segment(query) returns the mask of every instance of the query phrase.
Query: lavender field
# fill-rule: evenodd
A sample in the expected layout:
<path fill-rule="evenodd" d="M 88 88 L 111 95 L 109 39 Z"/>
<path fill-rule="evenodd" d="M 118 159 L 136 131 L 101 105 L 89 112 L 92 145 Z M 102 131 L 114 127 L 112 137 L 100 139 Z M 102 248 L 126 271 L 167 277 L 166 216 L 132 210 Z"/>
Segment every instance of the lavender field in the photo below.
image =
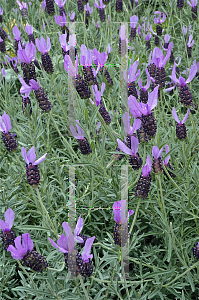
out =
<path fill-rule="evenodd" d="M 197 0 L 159 0 L 34 0 L 30 1 L 0 0 L 0 129 L 1 133 L 0 154 L 0 299 L 97 300 L 119 299 L 136 300 L 160 299 L 199 300 L 199 155 L 198 97 L 199 83 L 199 21 Z"/>

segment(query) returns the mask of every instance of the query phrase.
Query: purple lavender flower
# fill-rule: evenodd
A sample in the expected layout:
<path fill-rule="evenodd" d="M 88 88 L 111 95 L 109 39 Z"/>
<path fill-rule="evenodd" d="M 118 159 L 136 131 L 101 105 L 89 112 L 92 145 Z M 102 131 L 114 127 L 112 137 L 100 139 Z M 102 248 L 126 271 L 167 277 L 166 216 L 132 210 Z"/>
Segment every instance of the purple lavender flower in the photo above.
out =
<path fill-rule="evenodd" d="M 142 159 L 137 151 L 138 151 L 139 144 L 139 140 L 135 137 L 133 136 L 131 136 L 131 149 L 128 148 L 123 142 L 118 139 L 117 140 L 118 144 L 118 148 L 125 153 L 129 155 L 130 155 L 129 162 L 133 169 L 136 170 L 140 168 L 142 164 Z"/>
<path fill-rule="evenodd" d="M 173 107 L 172 113 L 174 118 L 175 119 L 177 123 L 176 126 L 176 135 L 178 139 L 182 140 L 186 138 L 187 134 L 185 124 L 184 124 L 187 120 L 190 110 L 189 108 L 183 120 L 181 122 L 179 119 L 176 112 L 175 108 Z"/>
<path fill-rule="evenodd" d="M 44 161 L 45 158 L 47 154 L 46 152 L 42 157 L 40 157 L 37 161 L 36 158 L 35 150 L 34 145 L 28 152 L 26 156 L 26 148 L 24 147 L 22 147 L 21 153 L 26 163 L 26 172 L 28 184 L 34 187 L 37 187 L 40 181 L 40 175 L 38 167 L 38 163 L 39 164 Z"/>
<path fill-rule="evenodd" d="M 144 86 L 142 86 L 142 82 L 141 78 L 139 78 L 138 83 L 139 86 L 141 90 L 140 95 L 140 101 L 144 103 L 147 103 L 148 99 L 148 94 L 147 90 L 150 86 L 151 80 L 151 78 L 147 67 L 146 70 L 145 69 L 147 76 L 147 84 Z"/>
<path fill-rule="evenodd" d="M 184 0 L 177 0 L 177 8 L 182 9 L 184 6 Z"/>
<path fill-rule="evenodd" d="M 85 16 L 85 24 L 88 25 L 89 24 L 89 20 L 90 16 L 93 12 L 93 7 L 90 7 L 88 2 L 85 6 L 85 13 L 86 11 Z"/>
<path fill-rule="evenodd" d="M 48 15 L 53 15 L 55 13 L 54 2 L 53 0 L 45 0 L 46 2 L 46 6 L 45 11 L 46 11 Z"/>
<path fill-rule="evenodd" d="M 114 220 L 116 223 L 114 227 L 113 237 L 115 244 L 123 247 L 127 243 L 128 237 L 128 226 L 127 222 L 129 216 L 130 217 L 134 212 L 133 210 L 129 210 L 128 212 L 128 216 L 126 219 L 125 214 L 126 200 L 122 200 L 120 201 L 114 202 L 113 206 Z"/>
<path fill-rule="evenodd" d="M 74 22 L 75 14 L 75 12 L 68 12 L 68 14 L 70 18 L 71 22 Z"/>
<path fill-rule="evenodd" d="M 188 6 L 191 6 L 192 18 L 194 20 L 198 19 L 197 18 L 197 0 L 191 0 L 191 4 L 190 1 L 188 1 L 186 2 L 190 5 Z"/>
<path fill-rule="evenodd" d="M 139 179 L 136 186 L 135 196 L 143 199 L 148 197 L 148 194 L 150 189 L 152 177 L 150 173 L 151 171 L 152 162 L 150 157 L 151 156 L 147 155 L 146 164 L 143 166 L 142 171 L 142 175 L 140 175 Z"/>
<path fill-rule="evenodd" d="M 3 13 L 3 8 L 0 7 L 0 23 L 2 23 L 3 19 L 2 17 Z"/>
<path fill-rule="evenodd" d="M 153 161 L 152 166 L 154 173 L 157 174 L 161 173 L 163 169 L 162 164 L 162 159 L 161 154 L 163 150 L 163 146 L 159 151 L 159 148 L 157 146 L 153 146 L 152 153 L 153 157 Z"/>
<path fill-rule="evenodd" d="M 192 94 L 188 86 L 187 87 L 187 83 L 191 82 L 192 80 L 195 76 L 197 72 L 197 66 L 193 64 L 190 69 L 190 73 L 186 81 L 181 75 L 178 80 L 175 73 L 176 67 L 176 66 L 175 63 L 172 72 L 172 76 L 168 76 L 174 81 L 172 82 L 178 83 L 178 89 L 180 100 L 181 103 L 186 107 L 191 105 L 193 99 Z"/>
<path fill-rule="evenodd" d="M 53 66 L 52 61 L 48 53 L 48 51 L 50 51 L 51 46 L 50 39 L 47 35 L 47 45 L 45 40 L 42 36 L 41 39 L 41 41 L 37 38 L 35 42 L 38 49 L 42 54 L 41 56 L 42 64 L 44 68 L 44 69 L 47 73 L 51 74 L 55 71 L 54 70 Z"/>
<path fill-rule="evenodd" d="M 2 139 L 4 143 L 7 150 L 11 152 L 11 151 L 15 150 L 18 146 L 18 142 L 16 141 L 14 137 L 14 136 L 16 136 L 8 131 L 12 128 L 10 119 L 9 115 L 6 114 L 4 110 L 4 114 L 1 116 L 0 117 L 0 131 L 2 131 Z"/>
<path fill-rule="evenodd" d="M 49 112 L 51 110 L 52 106 L 51 102 L 50 102 L 46 93 L 44 89 L 34 80 L 30 80 L 29 83 L 32 89 L 33 91 L 34 89 L 35 96 L 39 104 L 39 107 L 45 112 Z"/>
<path fill-rule="evenodd" d="M 135 38 L 136 36 L 136 27 L 138 22 L 138 18 L 135 14 L 134 16 L 130 17 L 130 21 L 131 31 L 130 36 L 131 38 Z"/>
<path fill-rule="evenodd" d="M 166 19 L 166 15 L 167 14 L 163 13 L 163 18 L 161 20 L 161 17 L 162 13 L 159 11 L 154 12 L 155 15 L 160 15 L 156 18 L 155 16 L 154 21 L 155 24 L 156 22 L 156 30 L 157 36 L 161 36 L 162 34 L 162 24 L 165 20 Z"/>
<path fill-rule="evenodd" d="M 191 36 L 190 34 L 187 45 L 187 49 L 188 57 L 191 58 L 191 53 L 192 47 L 194 43 L 194 40 L 192 40 L 193 38 L 192 34 Z"/>
<path fill-rule="evenodd" d="M 169 34 L 165 34 L 164 40 L 165 38 L 164 48 L 167 49 L 168 49 L 169 44 L 170 36 Z"/>
<path fill-rule="evenodd" d="M 0 227 L 2 230 L 1 236 L 4 247 L 4 251 L 5 249 L 6 251 L 9 246 L 10 245 L 14 245 L 14 239 L 16 238 L 16 234 L 11 229 L 13 225 L 14 221 L 14 217 L 15 215 L 12 209 L 10 207 L 4 214 L 5 219 L 5 223 L 4 221 L 0 219 Z"/>
<path fill-rule="evenodd" d="M 167 54 L 168 55 L 164 56 L 162 50 L 157 47 L 153 50 L 153 55 L 152 62 L 155 63 L 156 67 L 155 78 L 155 83 L 156 87 L 158 85 L 162 88 L 166 87 L 165 86 L 166 78 L 166 72 L 164 67 L 167 61 L 171 54 L 171 51 L 169 50 L 168 49 Z"/>
<path fill-rule="evenodd" d="M 34 45 L 35 43 L 35 39 L 33 33 L 33 27 L 31 25 L 27 24 L 25 28 L 26 33 L 28 34 L 30 44 L 32 41 Z"/>
<path fill-rule="evenodd" d="M 82 43 L 80 50 L 81 50 L 81 54 L 80 61 L 81 65 L 83 65 L 83 72 L 85 80 L 87 84 L 88 85 L 92 85 L 97 84 L 97 81 L 95 77 L 94 76 L 92 68 L 91 69 L 92 63 L 92 51 L 89 49 L 83 44 Z"/>
<path fill-rule="evenodd" d="M 137 92 L 135 84 L 136 79 L 137 79 L 140 74 L 140 68 L 137 73 L 138 62 L 139 64 L 138 60 L 133 63 L 133 64 L 129 64 L 129 68 L 125 70 L 125 71 L 123 76 L 125 80 L 128 84 L 128 96 L 132 95 L 133 96 L 137 98 L 138 98 Z M 131 63 L 131 59 L 130 58 L 130 63 Z M 127 75 L 127 71 L 128 73 L 128 78 Z"/>
<path fill-rule="evenodd" d="M 97 74 L 99 70 L 102 75 L 103 73 L 107 81 L 107 85 L 111 86 L 112 84 L 113 86 L 113 81 L 108 71 L 104 66 L 104 65 L 108 58 L 108 54 L 105 52 L 100 53 L 96 48 L 94 48 L 92 53 L 93 57 L 93 60 L 96 65 L 98 65 L 98 67 L 96 71 L 96 75 Z"/>
<path fill-rule="evenodd" d="M 73 136 L 77 139 L 78 139 L 79 147 L 80 150 L 82 154 L 87 155 L 85 154 L 89 154 L 93 151 L 92 150 L 90 146 L 86 137 L 84 137 L 84 133 L 83 129 L 79 126 L 79 120 L 76 120 L 77 124 L 76 125 L 78 132 L 78 134 L 76 131 L 73 125 L 74 124 L 71 124 L 70 129 L 71 132 Z"/>
<path fill-rule="evenodd" d="M 95 237 L 95 236 L 92 237 L 87 239 L 82 253 L 83 267 L 83 271 L 82 269 L 81 275 L 85 277 L 90 277 L 92 275 L 93 271 L 93 266 L 91 260 L 93 258 L 93 254 L 90 254 L 91 250 L 91 248 L 93 244 Z"/>
<path fill-rule="evenodd" d="M 100 0 L 100 4 L 99 6 L 97 0 L 95 0 L 94 6 L 98 8 L 99 9 L 99 13 L 100 21 L 103 21 L 101 22 L 105 21 L 105 13 L 104 8 L 107 6 L 103 4 L 102 0 Z"/>
<path fill-rule="evenodd" d="M 109 125 L 111 122 L 111 118 L 109 114 L 104 106 L 101 102 L 101 97 L 105 89 L 105 84 L 104 82 L 102 83 L 101 92 L 98 90 L 97 85 L 93 85 L 92 87 L 93 91 L 93 94 L 95 98 L 95 101 L 97 108 L 100 104 L 100 107 L 99 112 L 107 125 Z"/>
<path fill-rule="evenodd" d="M 199 259 L 199 242 L 197 242 L 195 246 L 192 250 L 193 250 L 193 254 L 195 258 Z"/>
<path fill-rule="evenodd" d="M 21 33 L 17 26 L 15 25 L 13 28 L 13 32 L 14 38 L 16 41 L 21 41 Z"/>
<path fill-rule="evenodd" d="M 62 17 L 64 13 L 66 16 L 66 12 L 64 8 L 64 4 L 66 3 L 66 0 L 54 0 L 54 1 L 59 7 L 59 12 Z"/>
<path fill-rule="evenodd" d="M 13 258 L 18 260 L 21 259 L 24 265 L 31 268 L 33 270 L 37 272 L 41 272 L 42 273 L 48 266 L 48 264 L 45 257 L 41 255 L 36 251 L 33 250 L 33 243 L 28 232 L 24 234 L 22 234 L 23 242 L 21 246 L 21 236 L 19 236 L 14 240 L 15 246 L 11 245 L 8 247 L 7 251 L 10 251 Z"/>
<path fill-rule="evenodd" d="M 28 8 L 26 3 L 22 2 L 22 5 L 18 0 L 15 2 L 17 2 L 21 11 L 23 21 L 24 20 L 25 21 L 28 15 Z"/>
<path fill-rule="evenodd" d="M 152 35 L 150 32 L 149 34 L 145 36 L 146 46 L 148 50 L 151 49 L 150 38 L 151 40 Z"/>

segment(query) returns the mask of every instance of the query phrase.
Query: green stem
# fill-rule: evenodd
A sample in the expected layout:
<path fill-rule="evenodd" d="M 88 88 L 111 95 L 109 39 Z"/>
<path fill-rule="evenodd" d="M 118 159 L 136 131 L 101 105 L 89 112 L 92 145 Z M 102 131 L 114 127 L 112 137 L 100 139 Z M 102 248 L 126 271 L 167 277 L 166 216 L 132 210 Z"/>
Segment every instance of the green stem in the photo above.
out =
<path fill-rule="evenodd" d="M 167 222 L 167 214 L 166 213 L 164 199 L 162 189 L 161 181 L 160 174 L 158 174 L 158 178 L 159 182 L 160 191 L 162 203 L 164 213 L 166 222 Z"/>
<path fill-rule="evenodd" d="M 79 279 L 83 290 L 86 298 L 86 300 L 89 300 L 88 294 L 83 282 L 81 275 L 78 275 L 78 277 Z"/>
<path fill-rule="evenodd" d="M 189 187 L 189 181 L 188 172 L 188 168 L 186 156 L 185 151 L 185 145 L 183 140 L 182 142 L 182 147 L 184 159 L 186 172 L 187 189 L 188 191 Z M 189 191 L 187 192 L 188 198 L 188 209 L 190 209 L 190 195 Z"/>
<path fill-rule="evenodd" d="M 141 200 L 141 199 L 140 197 L 137 205 L 136 210 L 133 221 L 131 225 L 130 232 L 129 230 L 129 235 L 131 235 L 131 233 L 135 224 L 135 223 L 137 216 L 139 207 Z"/>

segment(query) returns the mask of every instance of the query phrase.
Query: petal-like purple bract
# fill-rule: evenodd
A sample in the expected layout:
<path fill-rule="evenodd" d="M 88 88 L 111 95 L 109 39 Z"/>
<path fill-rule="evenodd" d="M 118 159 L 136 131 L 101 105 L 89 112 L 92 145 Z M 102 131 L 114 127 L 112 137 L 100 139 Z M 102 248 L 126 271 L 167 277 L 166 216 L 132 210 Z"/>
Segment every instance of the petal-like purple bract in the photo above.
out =
<path fill-rule="evenodd" d="M 174 64 L 174 66 L 172 70 L 172 76 L 169 76 L 173 82 L 178 83 L 179 83 L 179 81 L 176 76 L 175 69 L 176 71 L 176 64 Z"/>
<path fill-rule="evenodd" d="M 0 131 L 5 132 L 6 132 L 6 126 L 3 120 L 2 116 L 0 116 Z"/>
<path fill-rule="evenodd" d="M 141 106 L 140 107 L 140 103 L 138 103 L 135 97 L 131 95 L 129 97 L 128 104 L 130 111 L 134 117 L 141 117 L 141 116 L 143 112 L 143 110 Z M 138 116 L 136 116 L 134 115 L 134 111 L 137 111 Z"/>
<path fill-rule="evenodd" d="M 151 111 L 157 104 L 158 102 L 158 91 L 159 85 L 156 87 L 155 87 L 153 91 L 149 94 L 148 101 L 147 103 Z"/>
<path fill-rule="evenodd" d="M 29 82 L 29 83 L 33 90 L 38 90 L 40 87 L 39 83 L 33 79 L 32 78 Z"/>
<path fill-rule="evenodd" d="M 68 239 L 63 233 L 59 239 L 58 239 L 57 243 L 59 246 L 59 248 L 60 252 L 67 253 L 68 251 Z"/>
<path fill-rule="evenodd" d="M 24 147 L 23 146 L 21 152 L 23 159 L 24 157 L 25 162 L 27 163 L 25 164 L 29 164 L 29 161 L 26 154 L 26 148 Z"/>
<path fill-rule="evenodd" d="M 79 235 L 83 227 L 83 220 L 80 215 L 77 222 L 74 232 L 74 233 L 76 236 Z"/>
<path fill-rule="evenodd" d="M 170 35 L 169 34 L 165 34 L 165 43 L 168 43 L 170 39 Z"/>
<path fill-rule="evenodd" d="M 63 228 L 68 238 L 70 235 L 72 235 L 72 231 L 70 227 L 67 222 L 63 222 L 62 225 Z"/>
<path fill-rule="evenodd" d="M 153 146 L 152 150 L 152 154 L 155 159 L 158 159 L 159 155 L 159 151 L 160 152 L 158 147 L 157 146 Z"/>
<path fill-rule="evenodd" d="M 79 137 L 79 135 L 76 131 L 73 124 L 71 124 L 70 129 L 71 132 L 73 136 L 77 139 L 82 139 L 85 137 Z"/>
<path fill-rule="evenodd" d="M 136 137 L 132 136 L 131 137 L 131 145 L 132 155 L 136 155 L 136 154 L 138 150 L 139 145 L 139 141 Z"/>
<path fill-rule="evenodd" d="M 130 17 L 130 24 L 131 28 L 136 28 L 137 22 L 138 22 L 138 18 L 135 14 L 134 16 Z"/>
<path fill-rule="evenodd" d="M 34 44 L 33 44 L 31 40 L 31 43 L 27 43 L 26 48 L 25 46 L 25 51 L 28 58 L 32 61 L 33 57 L 35 57 L 36 52 L 36 48 Z"/>
<path fill-rule="evenodd" d="M 68 247 L 69 253 L 72 253 L 74 249 L 75 241 L 74 242 L 74 237 L 71 233 L 68 237 Z"/>
<path fill-rule="evenodd" d="M 184 124 L 187 120 L 190 110 L 189 108 L 184 118 L 181 123 Z"/>
<path fill-rule="evenodd" d="M 31 25 L 27 24 L 25 28 L 26 33 L 29 35 L 33 34 L 33 27 Z"/>
<path fill-rule="evenodd" d="M 169 161 L 170 157 L 170 155 L 168 155 L 163 162 L 164 165 L 167 165 Z M 169 151 L 169 146 L 167 145 L 165 145 L 165 147 L 166 155 Z"/>
<path fill-rule="evenodd" d="M 47 52 L 50 51 L 51 47 L 51 44 L 50 39 L 47 35 L 47 46 L 46 50 Z"/>
<path fill-rule="evenodd" d="M 7 209 L 7 210 L 4 215 L 5 219 L 5 223 L 9 224 L 8 225 L 8 227 L 9 231 L 12 227 L 14 222 L 14 219 L 15 215 L 12 209 L 11 208 Z"/>
<path fill-rule="evenodd" d="M 46 52 L 46 42 L 44 38 L 42 37 L 41 36 L 41 41 L 37 38 L 35 41 L 37 48 L 42 54 L 45 54 Z"/>
<path fill-rule="evenodd" d="M 173 107 L 172 111 L 173 117 L 177 123 L 181 124 L 181 122 L 178 117 L 176 111 L 174 107 Z"/>
<path fill-rule="evenodd" d="M 118 144 L 118 148 L 122 151 L 127 154 L 132 155 L 132 150 L 127 147 L 123 142 L 118 139 L 117 140 Z"/>
<path fill-rule="evenodd" d="M 193 64 L 190 69 L 190 73 L 188 79 L 187 78 L 186 83 L 189 83 L 191 80 L 192 82 L 192 80 L 195 76 L 197 72 L 197 65 Z"/>
<path fill-rule="evenodd" d="M 121 201 L 116 201 L 118 202 L 114 202 L 112 209 L 113 208 L 114 217 L 114 221 L 119 224 L 121 221 L 121 212 L 120 214 L 121 208 Z"/>
<path fill-rule="evenodd" d="M 16 249 L 13 245 L 9 245 L 8 249 L 6 250 L 9 251 L 10 251 L 13 258 L 16 259 L 22 259 L 26 253 L 25 249 L 21 247 L 20 249 Z"/>
<path fill-rule="evenodd" d="M 2 118 L 5 124 L 6 129 L 5 132 L 6 133 L 12 128 L 11 123 L 11 121 L 9 115 L 6 114 L 4 110 L 4 115 L 3 113 Z"/>
<path fill-rule="evenodd" d="M 82 258 L 85 263 L 89 262 L 89 258 L 91 259 L 94 257 L 92 256 L 94 255 L 90 254 L 91 248 L 93 244 L 95 237 L 94 235 L 93 237 L 89 238 L 86 240 L 84 248 L 82 254 Z"/>
<path fill-rule="evenodd" d="M 53 246 L 58 249 L 59 249 L 59 248 L 55 242 L 50 238 L 48 236 L 48 238 L 52 245 Z"/>
<path fill-rule="evenodd" d="M 16 259 L 22 259 L 27 252 L 33 250 L 33 243 L 30 237 L 29 233 L 24 233 L 26 234 L 22 234 L 23 241 L 21 246 L 21 236 L 19 236 L 14 240 L 15 244 L 15 247 L 11 245 L 10 244 L 7 250 L 8 251 L 10 251 L 13 258 Z"/>
<path fill-rule="evenodd" d="M 132 129 L 129 133 L 131 136 L 136 130 L 140 129 L 141 125 L 141 120 L 140 119 L 136 119 L 133 124 Z"/>
<path fill-rule="evenodd" d="M 31 162 L 33 164 L 35 161 L 36 160 L 35 147 L 33 146 L 34 147 L 30 147 L 32 148 L 28 150 L 30 151 L 27 152 L 27 158 L 30 164 Z"/>
<path fill-rule="evenodd" d="M 45 154 L 33 163 L 33 165 L 37 165 L 44 161 L 47 154 L 46 152 Z"/>
<path fill-rule="evenodd" d="M 23 241 L 22 244 L 23 246 L 26 250 L 26 252 L 34 250 L 33 249 L 33 242 L 30 237 L 30 234 L 28 233 L 24 233 L 26 234 L 22 234 Z"/>
<path fill-rule="evenodd" d="M 21 39 L 21 33 L 17 26 L 15 25 L 13 28 L 13 32 L 14 38 L 16 41 L 20 41 Z"/>

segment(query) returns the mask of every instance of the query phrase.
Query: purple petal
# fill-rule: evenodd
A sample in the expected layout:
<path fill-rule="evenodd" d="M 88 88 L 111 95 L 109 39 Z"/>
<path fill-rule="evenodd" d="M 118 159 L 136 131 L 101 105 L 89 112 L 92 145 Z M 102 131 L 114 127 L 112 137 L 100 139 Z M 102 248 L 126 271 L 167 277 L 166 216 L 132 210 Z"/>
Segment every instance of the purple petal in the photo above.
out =
<path fill-rule="evenodd" d="M 155 86 L 155 89 L 149 94 L 148 101 L 147 103 L 151 111 L 157 104 L 158 100 L 158 92 L 159 84 L 156 88 Z"/>
<path fill-rule="evenodd" d="M 105 85 L 106 86 L 104 82 L 102 82 L 101 92 L 101 96 L 102 95 L 105 89 Z"/>
<path fill-rule="evenodd" d="M 0 131 L 4 131 L 6 134 L 6 126 L 4 122 L 2 117 L 0 115 Z"/>
<path fill-rule="evenodd" d="M 68 245 L 69 253 L 72 253 L 74 249 L 74 237 L 71 233 L 71 235 L 69 235 L 68 240 Z"/>
<path fill-rule="evenodd" d="M 91 248 L 93 244 L 95 237 L 94 235 L 93 237 L 89 238 L 86 240 L 84 248 L 82 254 L 82 258 L 84 262 L 89 262 L 89 258 L 92 258 L 93 256 L 92 254 L 90 255 Z"/>
<path fill-rule="evenodd" d="M 185 86 L 186 84 L 185 78 L 181 76 L 179 78 L 179 85 L 181 86 Z"/>
<path fill-rule="evenodd" d="M 168 43 L 170 39 L 170 35 L 169 34 L 165 34 L 165 43 Z"/>
<path fill-rule="evenodd" d="M 70 235 L 72 235 L 72 231 L 70 227 L 67 222 L 63 222 L 62 225 L 63 228 L 68 238 Z"/>
<path fill-rule="evenodd" d="M 0 228 L 4 231 L 10 231 L 10 228 L 7 227 L 9 227 L 7 223 L 0 219 Z"/>
<path fill-rule="evenodd" d="M 36 53 L 36 49 L 35 45 L 31 42 L 32 43 L 28 43 L 25 48 L 25 51 L 28 58 L 32 60 Z"/>
<path fill-rule="evenodd" d="M 68 251 L 68 239 L 63 233 L 59 239 L 58 239 L 57 243 L 60 247 L 66 251 Z"/>
<path fill-rule="evenodd" d="M 159 148 L 157 146 L 153 146 L 152 150 L 152 154 L 155 159 L 159 158 L 158 157 L 159 152 Z"/>
<path fill-rule="evenodd" d="M 27 159 L 30 161 L 28 162 L 33 164 L 35 162 L 36 158 L 35 150 L 34 146 L 28 151 L 27 155 Z"/>
<path fill-rule="evenodd" d="M 8 225 L 9 227 L 7 228 L 11 229 L 13 225 L 14 221 L 15 214 L 14 213 L 12 209 L 10 208 L 8 209 L 7 210 L 4 215 L 5 219 L 5 222 L 9 224 Z"/>
<path fill-rule="evenodd" d="M 150 156 L 151 155 L 147 155 L 146 163 L 149 167 L 150 169 L 152 165 L 152 162 Z"/>
<path fill-rule="evenodd" d="M 140 119 L 136 119 L 133 124 L 132 129 L 129 134 L 131 135 L 132 134 L 137 130 L 140 129 L 141 125 L 141 120 Z"/>
<path fill-rule="evenodd" d="M 29 83 L 32 88 L 32 89 L 37 90 L 41 87 L 40 86 L 38 82 L 33 79 L 32 78 L 29 82 Z"/>
<path fill-rule="evenodd" d="M 147 163 L 144 167 L 143 165 L 142 171 L 142 175 L 145 177 L 148 177 L 151 171 L 151 167 L 150 169 Z"/>
<path fill-rule="evenodd" d="M 177 115 L 175 108 L 173 107 L 172 111 L 173 117 L 176 121 L 178 123 L 180 123 L 180 121 Z"/>
<path fill-rule="evenodd" d="M 22 156 L 27 164 L 29 164 L 29 161 L 26 154 L 26 148 L 24 147 L 23 146 L 21 152 Z"/>
<path fill-rule="evenodd" d="M 131 137 L 131 146 L 132 154 L 135 155 L 137 153 L 139 145 L 139 141 L 136 137 L 132 136 Z"/>
<path fill-rule="evenodd" d="M 28 233 L 24 233 L 26 234 L 22 234 L 23 242 L 22 242 L 24 249 L 25 247 L 26 252 L 34 250 L 33 249 L 33 242 L 30 237 L 30 234 Z"/>
<path fill-rule="evenodd" d="M 121 200 L 121 224 L 127 223 L 126 222 L 125 213 L 126 201 L 127 200 Z"/>
<path fill-rule="evenodd" d="M 73 124 L 71 124 L 70 129 L 70 130 L 72 134 L 75 138 L 79 139 L 79 136 L 76 131 Z"/>
<path fill-rule="evenodd" d="M 172 79 L 173 82 L 178 83 L 179 83 L 179 81 L 176 76 L 175 69 L 176 69 L 176 65 L 174 63 L 174 66 L 172 70 L 172 76 L 168 76 Z"/>
<path fill-rule="evenodd" d="M 44 161 L 47 154 L 46 152 L 45 154 L 33 163 L 33 165 L 37 165 Z"/>
<path fill-rule="evenodd" d="M 38 50 L 43 54 L 45 53 L 45 49 L 43 44 L 42 44 L 38 38 L 35 40 L 36 45 Z"/>
<path fill-rule="evenodd" d="M 79 136 L 83 136 L 84 138 L 84 132 L 82 128 L 77 124 L 76 125 L 78 133 Z M 80 121 L 76 120 L 77 123 L 80 123 L 78 122 Z"/>
<path fill-rule="evenodd" d="M 197 72 L 197 65 L 192 65 L 190 69 L 190 73 L 188 79 L 187 78 L 186 83 L 189 83 L 191 80 L 192 82 L 192 80 L 195 76 Z"/>
<path fill-rule="evenodd" d="M 51 48 L 51 44 L 50 39 L 47 35 L 47 46 L 46 51 L 48 52 Z"/>
<path fill-rule="evenodd" d="M 6 133 L 12 128 L 10 119 L 9 115 L 6 114 L 4 110 L 4 115 L 3 113 L 2 118 L 5 124 L 6 128 L 6 132 L 4 133 Z"/>
<path fill-rule="evenodd" d="M 184 118 L 181 123 L 184 124 L 187 120 L 190 110 L 189 108 Z"/>
<path fill-rule="evenodd" d="M 142 114 L 143 113 L 142 106 L 141 108 L 140 103 L 138 103 L 135 97 L 131 95 L 129 96 L 128 105 L 131 113 L 133 114 L 132 110 L 133 111 L 138 111 Z"/>
<path fill-rule="evenodd" d="M 27 26 L 25 28 L 26 33 L 29 35 L 33 34 L 33 27 L 31 25 L 27 24 Z"/>
<path fill-rule="evenodd" d="M 121 201 L 116 201 L 118 202 L 114 202 L 113 207 L 112 206 L 114 215 L 114 220 L 116 223 L 120 223 L 121 219 L 121 213 L 120 215 L 121 207 Z"/>
<path fill-rule="evenodd" d="M 6 250 L 9 251 L 10 251 L 13 258 L 16 259 L 22 259 L 26 253 L 25 249 L 21 248 L 20 250 L 14 249 L 16 248 L 12 245 L 9 245 L 8 249 Z"/>
<path fill-rule="evenodd" d="M 50 238 L 48 238 L 52 245 L 53 247 L 54 245 L 54 247 L 59 249 L 59 248 L 55 242 Z"/>
<path fill-rule="evenodd" d="M 13 33 L 15 40 L 19 41 L 20 39 L 21 41 L 21 36 L 20 38 L 21 33 L 17 26 L 15 25 L 13 28 Z"/>
<path fill-rule="evenodd" d="M 128 148 L 123 142 L 118 139 L 117 140 L 118 144 L 118 148 L 122 151 L 127 154 L 132 155 L 132 153 L 131 149 Z"/>
<path fill-rule="evenodd" d="M 83 220 L 80 215 L 76 225 L 74 232 L 75 235 L 79 235 L 83 227 Z"/>
<path fill-rule="evenodd" d="M 170 157 L 170 156 L 169 154 L 163 162 L 165 166 L 166 165 L 167 165 L 169 161 Z M 169 151 L 169 146 L 167 145 L 165 145 L 165 147 L 166 155 Z"/>

